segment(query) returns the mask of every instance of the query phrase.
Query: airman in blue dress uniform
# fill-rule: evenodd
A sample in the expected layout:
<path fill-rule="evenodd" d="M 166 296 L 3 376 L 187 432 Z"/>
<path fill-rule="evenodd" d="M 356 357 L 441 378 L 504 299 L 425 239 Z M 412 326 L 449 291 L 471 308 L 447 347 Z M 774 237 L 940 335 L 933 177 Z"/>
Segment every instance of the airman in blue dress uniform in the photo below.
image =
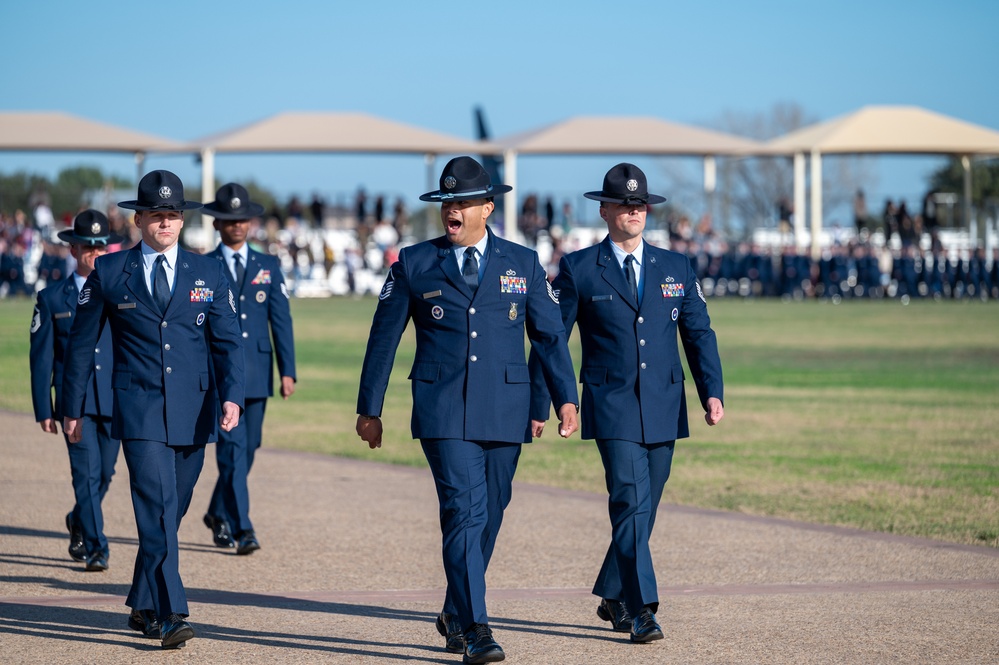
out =
<path fill-rule="evenodd" d="M 59 232 L 58 237 L 70 244 L 70 250 L 77 262 L 76 271 L 67 278 L 54 283 L 39 292 L 30 330 L 30 360 L 32 395 L 35 418 L 44 432 L 55 434 L 63 415 L 63 395 L 64 357 L 76 311 L 79 294 L 98 257 L 106 254 L 108 245 L 122 242 L 123 238 L 110 232 L 108 218 L 97 210 L 86 210 L 76 215 L 73 228 Z M 93 376 L 86 390 L 82 436 L 79 442 L 72 444 L 66 436 L 76 505 L 65 518 L 71 537 L 69 552 L 74 559 L 85 561 L 88 571 L 103 571 L 108 569 L 109 550 L 104 528 L 102 501 L 110 485 L 119 452 L 119 441 L 111 436 L 112 401 L 111 374 L 114 358 L 109 329 L 104 328 L 92 354 Z"/>
<path fill-rule="evenodd" d="M 238 424 L 243 402 L 244 366 L 242 344 L 233 295 L 223 267 L 217 260 L 185 251 L 178 246 L 184 210 L 199 209 L 202 204 L 184 200 L 183 184 L 175 174 L 158 169 L 140 179 L 137 199 L 118 204 L 136 211 L 135 220 L 143 241 L 133 249 L 100 257 L 78 298 L 77 313 L 66 354 L 64 385 L 64 429 L 71 442 L 80 439 L 86 392 L 93 369 L 93 349 L 105 322 L 110 326 L 114 347 L 112 436 L 121 439 L 128 470 L 139 543 L 132 585 L 125 603 L 132 609 L 128 625 L 148 637 L 159 637 L 163 648 L 177 648 L 196 634 L 187 619 L 189 606 L 179 572 L 178 527 L 189 506 L 204 459 L 204 446 L 217 439 L 217 429 L 230 430 Z"/>
<path fill-rule="evenodd" d="M 651 245 L 643 239 L 648 204 L 665 202 L 665 198 L 649 193 L 645 174 L 636 166 L 622 162 L 606 173 L 602 190 L 583 195 L 601 202 L 600 213 L 610 232 L 601 243 L 563 256 L 554 284 L 568 335 L 578 325 L 582 349 L 580 378 L 583 388 L 581 411 L 582 439 L 595 439 L 605 468 L 613 539 L 592 592 L 602 599 L 596 613 L 620 632 L 629 632 L 631 641 L 642 643 L 664 638 L 655 616 L 659 602 L 649 542 L 661 496 L 670 471 L 675 439 L 689 437 L 683 371 L 677 343 L 679 334 L 708 424 L 715 425 L 724 416 L 722 368 L 702 291 L 687 257 Z M 552 404 L 536 358 L 531 358 L 535 383 L 531 419 L 544 421 Z"/>
<path fill-rule="evenodd" d="M 214 201 L 205 205 L 201 212 L 214 217 L 214 227 L 220 232 L 221 244 L 207 256 L 214 257 L 225 266 L 233 287 L 245 353 L 245 407 L 239 426 L 229 432 L 221 431 L 215 451 L 219 474 L 204 522 L 211 529 L 216 546 L 235 548 L 237 555 L 249 554 L 260 548 L 249 514 L 249 496 L 247 476 L 252 467 L 255 453 L 262 443 L 262 428 L 267 401 L 273 394 L 275 355 L 281 382 L 280 394 L 285 400 L 294 393 L 296 380 L 293 329 L 287 288 L 284 282 L 278 258 L 251 249 L 246 241 L 251 220 L 263 214 L 265 207 L 251 201 L 246 188 L 234 182 L 219 187 Z"/>
<path fill-rule="evenodd" d="M 531 387 L 524 346 L 525 330 L 545 369 L 561 421 L 560 432 L 565 438 L 576 430 L 577 395 L 572 364 L 557 303 L 535 251 L 495 236 L 485 223 L 494 208 L 493 197 L 511 190 L 507 185 L 494 185 L 480 164 L 470 157 L 457 157 L 444 166 L 439 190 L 422 195 L 421 201 L 440 201 L 444 236 L 402 249 L 381 290 L 364 360 L 357 407 L 359 436 L 373 448 L 381 446 L 382 428 L 380 417 L 397 346 L 410 319 L 416 328 L 416 355 L 409 377 L 413 383 L 412 436 L 419 439 L 435 480 L 439 500 L 447 594 L 437 625 L 449 651 L 463 653 L 466 664 L 502 661 L 505 653 L 492 636 L 485 604 L 485 575 L 505 509 L 511 499 L 511 486 L 522 444 L 531 441 L 530 403 Z"/>

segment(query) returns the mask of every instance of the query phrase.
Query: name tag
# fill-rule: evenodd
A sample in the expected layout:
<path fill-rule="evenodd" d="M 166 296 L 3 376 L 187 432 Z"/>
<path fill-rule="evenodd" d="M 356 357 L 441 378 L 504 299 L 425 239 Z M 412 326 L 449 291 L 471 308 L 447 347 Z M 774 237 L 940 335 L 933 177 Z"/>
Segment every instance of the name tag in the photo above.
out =
<path fill-rule="evenodd" d="M 53 318 L 58 320 L 59 319 L 69 318 L 72 316 L 72 312 L 59 312 L 61 313 L 56 313 Z"/>
<path fill-rule="evenodd" d="M 120 310 L 127 309 L 131 309 L 136 307 L 136 303 L 119 303 L 116 307 Z"/>
<path fill-rule="evenodd" d="M 443 295 L 441 290 L 435 290 L 437 291 L 428 292 L 421 295 L 425 299 L 429 299 Z"/>
<path fill-rule="evenodd" d="M 605 301 L 609 301 L 613 299 L 612 293 L 607 295 L 596 295 L 592 296 L 591 301 L 592 302 Z"/>

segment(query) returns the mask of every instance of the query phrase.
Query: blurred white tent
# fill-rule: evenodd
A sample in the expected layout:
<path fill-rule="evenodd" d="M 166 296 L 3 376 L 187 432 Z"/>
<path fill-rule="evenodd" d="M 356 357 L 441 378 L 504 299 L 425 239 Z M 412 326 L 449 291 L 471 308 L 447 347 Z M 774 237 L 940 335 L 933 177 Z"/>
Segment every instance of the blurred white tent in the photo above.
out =
<path fill-rule="evenodd" d="M 811 225 L 812 253 L 816 256 L 822 224 L 822 173 L 821 158 L 823 154 L 940 154 L 960 156 L 965 169 L 964 188 L 965 220 L 971 220 L 971 155 L 999 155 L 999 132 L 916 107 L 906 106 L 867 106 L 855 112 L 797 130 L 768 142 L 761 154 L 780 155 L 794 155 L 794 211 L 805 211 L 805 155 L 810 154 L 811 170 Z M 801 245 L 804 237 L 804 215 L 795 213 L 795 235 Z"/>
<path fill-rule="evenodd" d="M 501 148 L 504 158 L 504 183 L 515 188 L 505 196 L 506 229 L 516 229 L 516 159 L 518 154 L 533 155 L 592 155 L 596 154 L 693 156 L 704 158 L 704 191 L 709 196 L 714 192 L 716 181 L 715 155 L 754 155 L 763 145 L 752 140 L 708 129 L 676 123 L 652 117 L 581 117 L 572 118 L 536 129 L 499 138 L 494 142 Z"/>
<path fill-rule="evenodd" d="M 372 153 L 425 155 L 428 189 L 436 189 L 435 158 L 440 155 L 495 153 L 496 148 L 485 142 L 477 142 L 361 113 L 329 112 L 285 112 L 248 125 L 195 140 L 188 146 L 201 155 L 203 198 L 212 201 L 215 191 L 214 156 L 223 153 Z M 211 225 L 206 216 L 206 231 L 211 232 Z"/>
<path fill-rule="evenodd" d="M 159 137 L 59 112 L 0 112 L 0 150 L 24 152 L 44 151 L 51 152 L 113 152 L 134 154 L 137 166 L 137 180 L 143 175 L 145 155 L 150 152 L 179 152 L 185 149 L 180 143 Z"/>

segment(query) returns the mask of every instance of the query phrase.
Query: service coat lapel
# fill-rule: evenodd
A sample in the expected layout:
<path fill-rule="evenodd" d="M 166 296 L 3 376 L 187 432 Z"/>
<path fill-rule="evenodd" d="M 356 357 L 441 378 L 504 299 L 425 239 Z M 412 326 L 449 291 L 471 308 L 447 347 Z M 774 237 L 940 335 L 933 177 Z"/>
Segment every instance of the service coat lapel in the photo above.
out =
<path fill-rule="evenodd" d="M 130 250 L 130 254 L 124 263 L 124 272 L 128 274 L 125 284 L 137 302 L 140 302 L 154 312 L 160 312 L 145 282 L 141 252 L 138 248 Z"/>
<path fill-rule="evenodd" d="M 486 261 L 476 295 L 477 297 L 485 291 L 487 297 L 491 295 L 499 297 L 500 291 L 500 277 L 509 267 L 505 261 L 506 253 L 497 241 L 493 233 L 487 228 L 489 235 L 489 241 L 485 255 L 482 260 Z"/>
<path fill-rule="evenodd" d="M 662 297 L 660 285 L 665 283 L 665 266 L 664 262 L 660 261 L 653 251 L 651 246 L 643 241 L 644 245 L 642 272 L 644 281 L 644 292 L 642 296 L 641 305 L 643 307 L 652 305 L 656 299 L 661 299 Z"/>
<path fill-rule="evenodd" d="M 75 282 L 75 278 L 72 274 L 64 285 L 63 290 L 65 298 L 65 303 L 68 311 L 75 312 L 78 302 L 79 293 Z"/>
<path fill-rule="evenodd" d="M 243 284 L 238 285 L 237 292 L 242 293 L 245 286 L 252 283 L 252 281 L 256 278 L 262 267 L 255 254 L 252 250 L 248 250 L 247 264 Z"/>
<path fill-rule="evenodd" d="M 194 283 L 195 279 L 193 268 L 187 258 L 187 253 L 183 250 L 178 250 L 175 269 L 174 286 L 171 299 L 164 317 L 173 316 L 180 313 L 182 307 L 189 306 L 190 298 L 190 292 L 195 287 Z"/>
<path fill-rule="evenodd" d="M 609 234 L 600 244 L 600 251 L 597 256 L 597 263 L 602 269 L 602 277 L 619 295 L 622 301 L 636 311 L 638 310 L 638 304 L 633 299 L 622 269 L 614 255 Z"/>
<path fill-rule="evenodd" d="M 472 300 L 474 295 L 470 287 L 466 284 L 460 271 L 454 255 L 454 251 L 446 237 L 442 236 L 435 241 L 438 251 L 439 268 L 443 273 L 448 282 L 470 300 Z"/>

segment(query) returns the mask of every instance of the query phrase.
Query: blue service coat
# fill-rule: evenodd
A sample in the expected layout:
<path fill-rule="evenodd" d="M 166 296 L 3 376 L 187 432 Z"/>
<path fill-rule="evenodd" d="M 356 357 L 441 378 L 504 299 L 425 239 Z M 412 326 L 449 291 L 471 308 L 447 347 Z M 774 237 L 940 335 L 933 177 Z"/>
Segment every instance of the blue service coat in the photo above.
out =
<path fill-rule="evenodd" d="M 531 441 L 529 412 L 531 389 L 525 350 L 525 331 L 551 377 L 556 404 L 578 403 L 572 363 L 558 306 L 535 251 L 494 236 L 487 226 L 489 242 L 479 284 L 474 294 L 462 277 L 450 243 L 444 236 L 403 249 L 388 275 L 373 320 L 362 371 L 356 412 L 363 415 L 380 415 L 398 342 L 410 318 L 416 327 L 416 353 L 410 376 L 413 397 L 412 434 L 414 438 L 522 443 Z"/>
<path fill-rule="evenodd" d="M 80 417 L 83 413 L 86 387 L 92 368 L 92 352 L 101 326 L 108 320 L 116 353 L 112 375 L 113 399 L 112 437 L 124 440 L 139 439 L 163 442 L 173 446 L 200 445 L 217 440 L 217 399 L 243 406 L 244 367 L 242 341 L 235 312 L 235 302 L 223 267 L 217 260 L 178 249 L 173 295 L 166 312 L 161 315 L 145 283 L 139 247 L 99 257 L 78 299 L 77 312 L 66 354 L 63 394 L 65 416 Z"/>
<path fill-rule="evenodd" d="M 644 443 L 659 443 L 689 436 L 684 387 L 684 375 L 676 339 L 679 334 L 703 407 L 710 396 L 723 400 L 722 371 L 715 334 L 711 328 L 706 304 L 690 263 L 686 256 L 644 243 L 643 296 L 639 307 L 633 302 L 622 270 L 612 251 L 609 235 L 599 244 L 565 255 L 560 262 L 560 271 L 554 283 L 568 335 L 578 322 L 582 351 L 580 378 L 583 389 L 581 412 L 581 436 L 585 439 L 620 439 Z M 544 421 L 549 415 L 551 402 L 544 380 L 536 380 L 532 404 L 532 418 Z"/>
<path fill-rule="evenodd" d="M 234 284 L 233 289 L 236 299 L 236 308 L 244 342 L 245 364 L 245 399 L 261 399 L 273 396 L 274 377 L 273 373 L 274 359 L 276 354 L 279 376 L 296 377 L 293 330 L 290 312 L 288 291 L 283 279 L 278 258 L 249 249 L 243 284 Z M 217 259 L 225 267 L 226 275 L 230 274 L 220 246 L 208 255 Z"/>
<path fill-rule="evenodd" d="M 39 292 L 30 329 L 30 366 L 33 407 L 36 423 L 51 418 L 61 422 L 63 415 L 62 389 L 64 373 L 64 358 L 77 308 L 78 292 L 74 276 L 52 284 Z M 83 413 L 88 416 L 112 418 L 111 370 L 114 358 L 109 329 L 105 328 L 100 335 L 91 359 L 93 374 L 87 386 Z M 53 407 L 53 388 L 55 399 Z"/>

